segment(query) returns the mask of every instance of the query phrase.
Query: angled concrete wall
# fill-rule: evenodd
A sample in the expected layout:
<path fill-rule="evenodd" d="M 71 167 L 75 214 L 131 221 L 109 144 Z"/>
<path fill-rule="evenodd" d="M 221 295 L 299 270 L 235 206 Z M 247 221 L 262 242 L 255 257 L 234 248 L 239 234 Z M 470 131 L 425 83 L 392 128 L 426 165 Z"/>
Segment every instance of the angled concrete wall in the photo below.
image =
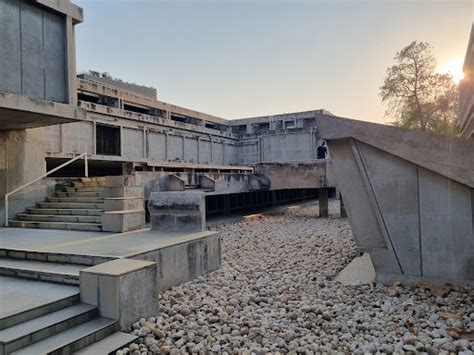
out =
<path fill-rule="evenodd" d="M 377 274 L 377 281 L 389 283 L 399 280 L 411 284 L 425 278 L 435 283 L 450 282 L 462 285 L 474 285 L 474 191 L 474 144 L 466 140 L 452 139 L 447 141 L 446 137 L 351 120 L 335 118 L 329 118 L 318 121 L 322 137 L 327 139 L 332 158 L 332 162 L 338 185 L 342 193 L 357 245 L 361 250 L 369 252 Z"/>

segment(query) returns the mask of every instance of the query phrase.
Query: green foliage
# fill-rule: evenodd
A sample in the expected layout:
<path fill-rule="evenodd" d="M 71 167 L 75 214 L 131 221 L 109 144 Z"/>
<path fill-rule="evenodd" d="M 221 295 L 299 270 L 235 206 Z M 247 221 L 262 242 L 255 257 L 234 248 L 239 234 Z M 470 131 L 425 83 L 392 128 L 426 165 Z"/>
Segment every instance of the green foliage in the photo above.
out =
<path fill-rule="evenodd" d="M 386 115 L 395 118 L 392 124 L 396 126 L 453 135 L 458 134 L 457 122 L 459 106 L 459 91 L 451 76 L 447 74 L 435 73 L 436 61 L 431 52 L 431 47 L 428 43 L 414 41 L 397 53 L 394 58 L 395 64 L 387 70 L 384 84 L 380 88 L 380 94 L 382 101 L 388 104 Z"/>

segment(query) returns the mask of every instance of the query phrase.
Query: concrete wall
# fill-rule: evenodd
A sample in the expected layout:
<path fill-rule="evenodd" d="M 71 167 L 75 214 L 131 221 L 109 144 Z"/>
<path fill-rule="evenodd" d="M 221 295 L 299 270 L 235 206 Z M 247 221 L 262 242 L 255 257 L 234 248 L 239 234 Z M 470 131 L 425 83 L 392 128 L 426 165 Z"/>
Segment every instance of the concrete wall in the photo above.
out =
<path fill-rule="evenodd" d="M 234 165 L 239 164 L 237 150 L 237 140 L 221 136 L 212 136 L 194 131 L 170 127 L 158 124 L 137 122 L 138 121 L 117 118 L 113 124 L 121 128 L 121 161 L 165 161 L 209 164 Z M 95 123 L 102 123 L 110 125 L 110 120 L 108 116 L 88 113 L 89 121 L 52 126 L 43 128 L 44 146 L 44 151 L 48 156 L 62 158 L 69 158 L 78 153 L 88 152 L 95 155 Z M 114 160 L 114 157 L 92 156 L 92 159 Z"/>
<path fill-rule="evenodd" d="M 5 224 L 4 211 L 4 195 L 39 176 L 45 173 L 45 168 L 42 133 L 41 129 L 32 129 L 4 132 L 0 132 L 0 182 L 0 196 L 2 200 L 0 215 L 0 223 Z M 11 217 L 17 213 L 23 211 L 26 207 L 34 205 L 37 197 L 41 199 L 45 196 L 47 188 L 44 184 L 36 184 L 31 187 L 26 189 L 11 197 L 9 211 Z"/>
<path fill-rule="evenodd" d="M 451 141 L 450 152 L 458 152 L 456 164 L 449 159 L 450 164 L 459 165 L 459 169 L 446 169 L 442 160 L 433 159 L 433 155 L 444 153 L 438 149 L 444 144 L 444 137 L 351 120 L 331 118 L 320 122 L 322 135 L 327 138 L 332 154 L 332 163 L 339 187 L 343 196 L 357 246 L 370 254 L 379 282 L 390 284 L 397 280 L 411 285 L 425 278 L 435 283 L 450 282 L 461 285 L 474 285 L 474 279 L 474 179 L 474 165 L 468 163 L 473 151 L 467 141 Z M 437 171 L 430 170 L 432 160 L 437 160 Z M 392 136 L 399 148 L 392 153 Z M 364 142 L 365 134 L 373 140 L 371 145 Z M 413 142 L 410 150 L 407 146 L 410 134 Z"/>
<path fill-rule="evenodd" d="M 217 270 L 221 265 L 221 241 L 219 235 L 211 232 L 203 232 L 202 236 L 198 238 L 183 238 L 181 243 L 174 241 L 173 245 L 131 257 L 135 259 L 156 262 L 158 266 L 158 278 L 157 283 L 161 292 L 205 274 Z M 195 235 L 200 236 L 200 234 Z"/>
<path fill-rule="evenodd" d="M 327 160 L 320 160 L 322 161 L 306 162 L 274 163 L 261 163 L 256 165 L 255 168 L 256 173 L 264 175 L 269 181 L 271 190 L 310 188 L 335 187 L 335 183 L 334 178 L 332 181 L 328 180 L 327 167 Z"/>

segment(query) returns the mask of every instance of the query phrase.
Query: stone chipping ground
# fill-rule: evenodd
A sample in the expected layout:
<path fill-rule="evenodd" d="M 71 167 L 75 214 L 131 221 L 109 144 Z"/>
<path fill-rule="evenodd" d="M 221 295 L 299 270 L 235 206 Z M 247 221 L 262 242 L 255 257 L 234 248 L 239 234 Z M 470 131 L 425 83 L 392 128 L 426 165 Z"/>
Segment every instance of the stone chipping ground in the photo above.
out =
<path fill-rule="evenodd" d="M 333 279 L 355 256 L 355 246 L 348 220 L 337 218 L 337 206 L 334 202 L 330 206 L 330 218 L 317 218 L 318 206 L 289 209 L 286 213 L 258 216 L 240 222 L 216 226 L 222 237 L 223 263 L 219 270 L 165 292 L 160 299 L 161 309 L 159 314 L 148 319 L 143 318 L 132 325 L 131 332 L 140 336 L 138 341 L 121 350 L 116 354 L 195 353 L 246 354 L 275 353 L 329 353 L 333 352 L 354 353 L 457 353 L 472 354 L 474 350 L 474 292 L 456 288 L 437 289 L 426 287 L 409 288 L 398 285 L 387 287 L 376 284 L 345 286 Z"/>

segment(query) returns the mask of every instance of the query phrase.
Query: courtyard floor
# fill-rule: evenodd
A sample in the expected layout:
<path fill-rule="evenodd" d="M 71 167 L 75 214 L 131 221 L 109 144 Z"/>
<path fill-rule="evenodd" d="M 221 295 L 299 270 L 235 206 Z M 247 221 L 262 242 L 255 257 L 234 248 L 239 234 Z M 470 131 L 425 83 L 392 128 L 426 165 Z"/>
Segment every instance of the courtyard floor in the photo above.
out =
<path fill-rule="evenodd" d="M 443 289 L 424 287 L 409 288 L 396 285 L 388 287 L 372 283 L 345 285 L 335 280 L 337 275 L 355 257 L 355 248 L 348 219 L 339 219 L 336 202 L 330 203 L 330 218 L 317 218 L 318 205 L 290 208 L 285 212 L 253 216 L 238 222 L 213 226 L 222 236 L 223 262 L 222 269 L 167 291 L 161 297 L 159 314 L 148 319 L 141 319 L 130 328 L 132 332 L 141 336 L 140 340 L 116 354 L 179 353 L 203 352 L 228 353 L 262 353 L 371 352 L 424 352 L 431 353 L 463 352 L 470 355 L 474 349 L 474 290 L 469 291 L 453 287 Z"/>

